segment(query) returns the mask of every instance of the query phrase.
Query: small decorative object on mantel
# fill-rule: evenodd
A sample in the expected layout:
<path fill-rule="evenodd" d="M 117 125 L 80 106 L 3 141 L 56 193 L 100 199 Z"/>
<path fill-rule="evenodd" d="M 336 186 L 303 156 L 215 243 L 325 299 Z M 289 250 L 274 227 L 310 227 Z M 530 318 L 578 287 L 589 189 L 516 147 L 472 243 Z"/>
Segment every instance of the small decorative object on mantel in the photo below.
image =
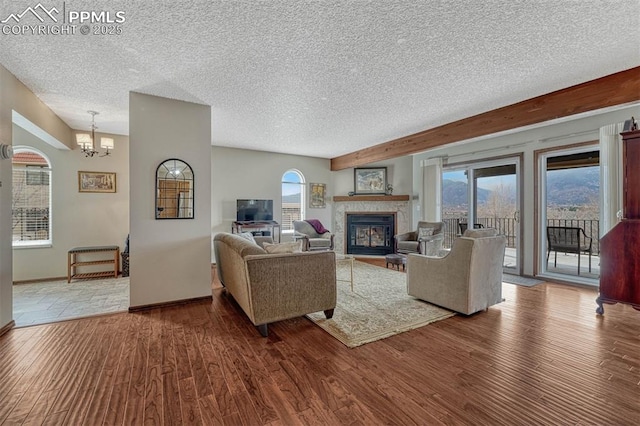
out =
<path fill-rule="evenodd" d="M 632 116 L 630 120 L 626 120 L 623 127 L 623 132 L 632 131 L 639 129 L 636 121 L 633 116 Z"/>
<path fill-rule="evenodd" d="M 355 196 L 355 192 L 354 191 L 350 191 L 349 193 L 348 191 L 348 196 Z"/>
<path fill-rule="evenodd" d="M 326 208 L 326 184 L 318 183 L 309 183 L 310 188 L 309 207 L 312 208 Z"/>
<path fill-rule="evenodd" d="M 386 194 L 387 181 L 386 180 L 386 175 L 387 167 L 378 167 L 374 168 L 354 168 L 354 192 L 359 195 L 362 194 Z"/>
<path fill-rule="evenodd" d="M 388 195 L 392 195 L 393 193 L 393 185 L 391 184 L 387 184 L 386 189 L 386 194 Z"/>

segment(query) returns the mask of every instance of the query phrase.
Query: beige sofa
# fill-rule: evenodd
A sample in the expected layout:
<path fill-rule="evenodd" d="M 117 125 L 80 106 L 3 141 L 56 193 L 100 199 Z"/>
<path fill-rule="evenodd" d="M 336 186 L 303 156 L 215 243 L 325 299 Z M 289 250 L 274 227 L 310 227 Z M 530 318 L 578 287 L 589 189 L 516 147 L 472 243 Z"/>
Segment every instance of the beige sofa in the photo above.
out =
<path fill-rule="evenodd" d="M 301 316 L 313 312 L 324 311 L 327 318 L 331 318 L 336 304 L 336 270 L 335 253 L 330 251 L 307 252 L 280 254 L 269 254 L 261 247 L 235 234 L 219 233 L 214 238 L 214 245 L 218 275 L 227 292 L 233 297 L 262 335 L 266 337 L 268 333 L 267 324 L 282 320 Z"/>
<path fill-rule="evenodd" d="M 474 229 L 465 231 L 464 236 L 456 239 L 450 252 L 444 257 L 431 257 L 415 254 L 409 254 L 407 262 L 407 284 L 408 294 L 415 297 L 451 310 L 468 315 L 485 309 L 502 301 L 502 272 L 506 238 L 502 235 L 497 235 L 496 229 Z"/>

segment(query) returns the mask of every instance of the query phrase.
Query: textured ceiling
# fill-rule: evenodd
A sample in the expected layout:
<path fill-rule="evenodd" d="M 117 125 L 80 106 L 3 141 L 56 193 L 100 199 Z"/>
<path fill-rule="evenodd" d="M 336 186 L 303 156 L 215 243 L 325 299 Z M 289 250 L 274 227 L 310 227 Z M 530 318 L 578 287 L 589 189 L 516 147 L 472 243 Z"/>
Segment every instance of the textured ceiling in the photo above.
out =
<path fill-rule="evenodd" d="M 87 110 L 99 110 L 96 122 L 101 131 L 127 135 L 129 90 L 212 105 L 212 145 L 246 148 L 330 158 L 640 65 L 640 0 L 598 1 L 593 0 L 393 1 L 231 1 L 42 1 L 42 6 L 64 10 L 124 12 L 121 35 L 43 35 L 0 35 L 0 61 L 73 129 L 87 129 L 91 120 Z M 0 0 L 0 22 L 38 4 L 38 0 L 26 1 Z M 20 25 L 39 23 L 33 15 L 23 15 Z"/>

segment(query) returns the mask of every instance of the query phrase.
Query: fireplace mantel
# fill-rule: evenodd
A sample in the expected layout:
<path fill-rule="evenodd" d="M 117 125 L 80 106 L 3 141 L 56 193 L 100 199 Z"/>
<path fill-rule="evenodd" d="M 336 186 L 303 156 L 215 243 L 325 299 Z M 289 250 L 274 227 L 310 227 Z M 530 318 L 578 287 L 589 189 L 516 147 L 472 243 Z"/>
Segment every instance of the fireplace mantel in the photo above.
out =
<path fill-rule="evenodd" d="M 377 201 L 375 202 L 384 201 L 410 201 L 410 195 L 355 195 L 353 196 L 334 196 L 333 199 L 334 202 L 347 202 L 370 201 Z"/>

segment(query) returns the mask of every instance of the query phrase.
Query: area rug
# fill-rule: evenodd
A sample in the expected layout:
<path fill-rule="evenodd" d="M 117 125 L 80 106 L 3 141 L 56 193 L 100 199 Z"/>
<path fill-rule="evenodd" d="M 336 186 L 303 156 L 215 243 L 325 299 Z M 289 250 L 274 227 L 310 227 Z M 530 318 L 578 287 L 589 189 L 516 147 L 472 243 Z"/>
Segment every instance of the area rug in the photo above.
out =
<path fill-rule="evenodd" d="M 351 348 L 382 339 L 453 316 L 452 312 L 411 297 L 407 294 L 406 277 L 404 273 L 367 264 L 362 262 L 354 261 L 353 269 L 354 279 L 352 293 L 349 281 L 350 273 L 348 262 L 339 262 L 337 268 L 337 305 L 332 319 L 326 319 L 322 312 L 306 315 L 309 319 L 345 345 Z"/>
<path fill-rule="evenodd" d="M 502 282 L 506 283 L 513 284 L 522 286 L 531 287 L 538 284 L 544 283 L 545 282 L 537 279 L 508 274 L 503 274 Z"/>

